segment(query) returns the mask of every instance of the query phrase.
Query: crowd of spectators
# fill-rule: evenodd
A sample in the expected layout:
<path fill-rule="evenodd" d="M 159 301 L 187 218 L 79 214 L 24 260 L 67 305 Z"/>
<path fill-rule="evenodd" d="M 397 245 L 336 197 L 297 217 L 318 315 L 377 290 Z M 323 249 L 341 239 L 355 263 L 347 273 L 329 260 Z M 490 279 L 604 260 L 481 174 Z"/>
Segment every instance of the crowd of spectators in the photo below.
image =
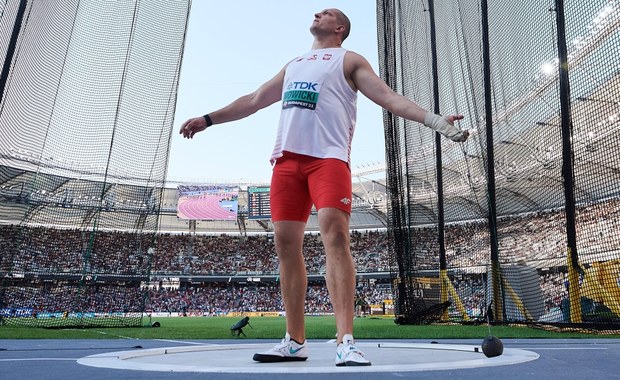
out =
<path fill-rule="evenodd" d="M 53 273 L 59 276 L 84 273 L 129 276 L 213 276 L 278 275 L 278 265 L 271 234 L 245 236 L 241 235 L 157 234 L 99 231 L 6 225 L 0 225 L 0 276 Z M 534 214 L 499 218 L 497 223 L 499 260 L 502 265 L 520 264 L 538 268 L 546 309 L 557 307 L 566 297 L 566 233 L 564 211 L 547 211 Z M 188 310 L 211 314 L 234 310 L 263 311 L 281 307 L 276 283 L 248 286 L 213 283 L 207 286 L 148 289 L 148 307 L 161 310 Z M 484 303 L 486 276 L 490 263 L 489 227 L 485 221 L 447 225 L 445 231 L 446 260 L 450 271 L 460 275 L 452 281 L 468 310 L 479 310 Z M 582 206 L 577 209 L 577 238 L 579 257 L 582 263 L 605 260 L 605 255 L 617 249 L 618 239 L 614 232 L 620 228 L 620 200 L 612 199 L 605 202 Z M 359 231 L 351 233 L 351 250 L 359 274 L 398 271 L 397 260 L 388 249 L 391 235 L 385 231 Z M 436 227 L 420 227 L 411 229 L 410 242 L 406 242 L 415 257 L 413 270 L 437 272 L 439 265 L 437 234 Z M 40 286 L 17 291 L 6 288 L 3 299 L 18 299 L 25 304 L 48 307 L 46 299 L 58 294 L 71 298 L 71 286 L 59 285 L 54 289 Z M 325 257 L 320 234 L 306 234 L 304 245 L 304 255 L 309 274 L 325 274 Z M 329 312 L 330 307 L 324 283 L 308 287 L 308 312 Z M 103 292 L 84 296 L 88 303 L 103 308 L 109 302 L 119 302 L 112 293 Z M 377 289 L 366 289 L 365 298 L 372 298 Z M 131 299 L 121 303 L 133 304 Z"/>
<path fill-rule="evenodd" d="M 157 237 L 157 253 L 154 258 L 153 273 L 158 274 L 166 274 L 175 273 L 183 275 L 262 274 L 273 274 L 278 272 L 278 264 L 272 235 L 258 235 L 244 236 L 222 235 L 218 236 L 204 235 L 185 235 L 162 234 Z M 383 232 L 373 231 L 364 233 L 356 232 L 351 233 L 351 251 L 360 272 L 389 272 L 387 253 L 387 233 Z M 304 254 L 309 273 L 325 273 L 325 258 L 320 234 L 307 234 L 304 241 Z"/>
<path fill-rule="evenodd" d="M 40 284 L 28 284 L 28 286 L 8 286 L 3 289 L 3 295 L 7 308 L 12 309 L 30 310 L 29 314 L 33 316 L 43 312 L 52 313 L 72 313 L 78 311 L 84 313 L 103 313 L 118 312 L 123 313 L 140 312 L 143 298 L 142 292 L 138 289 L 122 286 L 109 284 L 95 285 L 84 285 L 78 282 L 61 284 L 48 282 Z M 5 300 L 11 300 L 10 304 Z"/>
<path fill-rule="evenodd" d="M 14 253 L 2 255 L 0 266 L 19 272 L 55 271 L 62 273 L 81 273 L 85 271 L 94 273 L 137 274 L 147 273 L 175 275 L 274 274 L 278 272 L 278 263 L 271 234 L 245 236 L 228 234 L 217 235 L 179 234 L 139 234 L 124 232 L 89 231 L 74 229 L 68 230 L 40 227 L 26 227 L 11 225 L 0 225 L 0 250 Z M 563 266 L 566 261 L 566 232 L 563 212 L 542 212 L 535 214 L 497 219 L 499 259 L 501 263 L 525 262 L 536 267 Z M 614 200 L 606 203 L 606 208 L 599 204 L 577 209 L 577 234 L 578 250 L 582 257 L 614 249 L 618 244 L 615 232 L 620 228 L 620 201 Z M 466 271 L 490 265 L 490 249 L 488 226 L 485 222 L 469 222 L 445 226 L 446 259 L 449 268 L 458 268 Z M 351 250 L 359 273 L 390 272 L 390 262 L 394 270 L 397 265 L 394 258 L 390 259 L 388 249 L 389 234 L 383 230 L 359 232 L 353 231 L 351 235 Z M 436 270 L 439 264 L 437 232 L 435 227 L 412 228 L 409 246 L 416 259 L 417 270 Z M 307 234 L 304 243 L 304 254 L 309 273 L 325 273 L 325 257 L 320 234 Z"/>
<path fill-rule="evenodd" d="M 11 304 L 4 305 L 14 314 L 22 310 L 28 310 L 27 316 L 35 316 L 44 313 L 54 313 L 59 314 L 80 312 L 85 313 L 130 313 L 142 310 L 142 304 L 147 312 L 168 313 L 178 315 L 194 315 L 207 316 L 224 315 L 234 312 L 271 312 L 284 310 L 278 284 L 274 282 L 266 282 L 259 284 L 249 284 L 234 282 L 210 282 L 197 284 L 183 283 L 179 286 L 148 286 L 136 287 L 108 284 L 86 284 L 76 281 L 63 284 L 42 283 L 25 286 L 9 286 L 3 289 L 4 300 L 11 300 Z M 306 312 L 310 314 L 331 314 L 332 310 L 326 287 L 322 284 L 315 283 L 308 286 Z M 367 304 L 381 304 L 392 297 L 390 288 L 368 284 L 358 286 L 357 293 Z"/>
<path fill-rule="evenodd" d="M 267 283 L 250 285 L 235 283 L 208 283 L 200 286 L 193 286 L 176 288 L 162 287 L 151 288 L 147 290 L 148 294 L 147 310 L 159 312 L 178 313 L 185 315 L 223 315 L 232 312 L 266 312 L 283 311 L 283 306 L 279 286 L 275 283 Z M 329 314 L 333 312 L 325 284 L 309 284 L 307 291 L 306 314 Z M 386 287 L 379 287 L 372 285 L 359 285 L 357 292 L 368 304 L 380 304 L 392 298 L 391 290 Z"/>
<path fill-rule="evenodd" d="M 97 232 L 75 229 L 68 230 L 43 227 L 27 227 L 12 225 L 0 225 L 0 248 L 3 253 L 0 259 L 0 271 L 9 271 L 15 273 L 60 273 L 64 274 L 101 273 L 123 275 L 139 275 L 145 273 L 149 267 L 149 247 L 153 246 L 153 236 L 122 232 Z"/>

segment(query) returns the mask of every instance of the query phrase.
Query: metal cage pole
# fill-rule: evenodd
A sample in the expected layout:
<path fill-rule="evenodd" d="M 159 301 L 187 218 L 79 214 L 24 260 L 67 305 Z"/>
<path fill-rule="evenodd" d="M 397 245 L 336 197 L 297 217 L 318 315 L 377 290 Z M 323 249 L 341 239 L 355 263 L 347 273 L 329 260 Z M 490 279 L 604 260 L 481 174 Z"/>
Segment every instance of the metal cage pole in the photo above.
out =
<path fill-rule="evenodd" d="M 2 70 L 0 74 L 0 105 L 2 103 L 11 65 L 15 52 L 15 51 L 25 12 L 27 3 L 27 0 L 20 0 L 19 6 L 16 15 L 10 40 L 8 46 Z"/>
<path fill-rule="evenodd" d="M 437 198 L 438 235 L 439 257 L 440 266 L 441 290 L 440 299 L 442 303 L 448 301 L 447 272 L 447 267 L 445 243 L 445 224 L 443 179 L 442 162 L 441 135 L 435 131 L 435 151 L 436 173 Z M 431 49 L 432 71 L 433 101 L 433 113 L 440 114 L 439 97 L 437 47 L 435 21 L 434 0 L 429 0 L 430 37 Z M 447 307 L 442 316 L 442 319 L 448 319 Z"/>
<path fill-rule="evenodd" d="M 562 173 L 564 181 L 567 245 L 568 274 L 569 284 L 570 318 L 572 323 L 582 323 L 582 315 L 579 284 L 579 273 L 580 269 L 576 244 L 575 205 L 572 142 L 571 144 L 572 130 L 568 57 L 566 39 L 564 0 L 556 0 L 555 5 L 557 32 L 558 56 L 559 64 L 558 68 L 559 72 L 560 105 L 562 138 L 562 156 L 563 160 Z"/>
<path fill-rule="evenodd" d="M 492 292 L 492 303 L 493 319 L 499 321 L 503 321 L 503 302 L 501 280 L 501 271 L 499 260 L 498 234 L 497 229 L 496 186 L 494 160 L 492 97 L 490 60 L 490 48 L 488 14 L 488 4 L 487 0 L 481 0 L 481 8 L 483 60 L 484 88 L 485 112 L 486 151 L 487 157 L 487 185 L 488 207 L 488 216 L 490 243 L 491 276 Z"/>

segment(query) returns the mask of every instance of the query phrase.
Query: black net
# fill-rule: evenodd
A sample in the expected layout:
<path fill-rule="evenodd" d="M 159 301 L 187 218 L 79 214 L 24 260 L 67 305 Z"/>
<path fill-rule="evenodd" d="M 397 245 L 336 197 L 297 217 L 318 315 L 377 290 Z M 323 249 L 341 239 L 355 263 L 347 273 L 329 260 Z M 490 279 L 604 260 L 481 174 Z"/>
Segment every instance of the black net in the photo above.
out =
<path fill-rule="evenodd" d="M 389 228 L 394 244 L 390 249 L 391 266 L 395 284 L 397 312 L 403 320 L 415 320 L 416 313 L 424 313 L 420 299 L 435 305 L 450 301 L 449 309 L 437 319 L 463 321 L 472 320 L 577 325 L 617 329 L 620 322 L 620 240 L 614 233 L 620 223 L 620 162 L 614 133 L 620 126 L 620 5 L 615 1 L 498 1 L 405 2 L 378 1 L 381 75 L 393 88 L 428 109 L 438 106 L 440 114 L 459 113 L 466 115 L 460 126 L 471 131 L 471 137 L 462 145 L 443 138 L 437 146 L 432 130 L 385 114 L 390 203 Z M 415 286 L 415 278 L 437 278 L 441 286 L 440 297 L 429 297 Z M 434 82 L 432 52 L 437 51 L 436 78 Z M 438 103 L 434 102 L 433 84 L 437 85 Z"/>
<path fill-rule="evenodd" d="M 0 317 L 4 323 L 43 326 L 125 326 L 141 324 L 146 292 L 140 286 L 148 281 L 166 169 L 181 58 L 190 3 L 186 1 L 129 0 L 103 1 L 58 0 L 54 1 L 0 0 L 0 61 L 4 62 L 0 86 L 0 241 L 2 248 L 0 264 Z"/>

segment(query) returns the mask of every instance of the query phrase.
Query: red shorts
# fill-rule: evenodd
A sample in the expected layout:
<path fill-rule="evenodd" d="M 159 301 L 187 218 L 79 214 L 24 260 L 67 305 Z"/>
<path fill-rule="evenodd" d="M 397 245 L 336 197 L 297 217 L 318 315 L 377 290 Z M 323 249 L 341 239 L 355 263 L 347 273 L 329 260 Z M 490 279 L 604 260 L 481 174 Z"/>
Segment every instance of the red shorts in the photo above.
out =
<path fill-rule="evenodd" d="M 307 222 L 313 203 L 318 211 L 322 208 L 336 208 L 351 214 L 352 193 L 351 174 L 349 166 L 346 162 L 334 158 L 322 159 L 288 152 L 284 152 L 284 156 L 277 159 L 272 175 L 270 193 L 270 204 L 272 221 L 296 221 Z"/>

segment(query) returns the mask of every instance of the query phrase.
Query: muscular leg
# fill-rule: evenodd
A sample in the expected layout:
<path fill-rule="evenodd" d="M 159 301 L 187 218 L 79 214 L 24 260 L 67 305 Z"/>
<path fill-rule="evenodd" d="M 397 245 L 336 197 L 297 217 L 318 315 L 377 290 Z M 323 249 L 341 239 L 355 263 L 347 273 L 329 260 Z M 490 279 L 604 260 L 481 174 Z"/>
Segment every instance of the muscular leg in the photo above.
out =
<path fill-rule="evenodd" d="M 337 343 L 341 342 L 344 335 L 353 333 L 355 282 L 356 271 L 354 262 L 350 252 L 349 214 L 336 208 L 321 208 L 318 213 L 319 226 L 326 254 L 326 281 L 336 320 L 337 334 Z"/>
<path fill-rule="evenodd" d="M 280 269 L 280 285 L 286 313 L 286 319 L 287 331 L 290 335 L 292 339 L 300 343 L 305 342 L 304 310 L 305 312 L 305 299 L 307 291 L 307 277 L 306 268 L 302 251 L 305 227 L 305 223 L 294 221 L 280 221 L 274 223 L 275 237 L 275 248 L 279 259 Z"/>

